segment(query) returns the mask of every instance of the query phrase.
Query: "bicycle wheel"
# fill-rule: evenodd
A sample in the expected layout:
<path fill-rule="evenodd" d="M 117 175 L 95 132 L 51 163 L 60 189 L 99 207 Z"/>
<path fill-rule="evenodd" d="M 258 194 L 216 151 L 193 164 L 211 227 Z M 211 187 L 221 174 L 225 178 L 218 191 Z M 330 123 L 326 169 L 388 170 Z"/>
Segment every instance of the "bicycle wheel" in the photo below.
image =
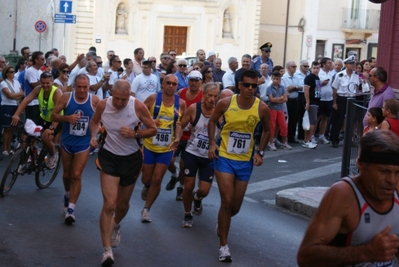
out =
<path fill-rule="evenodd" d="M 13 186 L 19 174 L 18 172 L 18 168 L 22 163 L 23 150 L 24 149 L 20 148 L 15 151 L 15 152 L 10 161 L 4 173 L 0 186 L 0 193 L 1 197 L 3 197 L 8 194 L 11 189 Z"/>
<path fill-rule="evenodd" d="M 56 152 L 59 155 L 58 158 L 55 168 L 51 169 L 49 169 L 46 165 L 47 160 L 50 155 L 46 148 L 43 147 L 43 148 L 39 155 L 37 162 L 37 167 L 35 173 L 35 182 L 38 188 L 41 189 L 46 188 L 52 184 L 58 173 L 60 168 L 61 154 L 60 147 L 57 143 L 55 146 Z"/>

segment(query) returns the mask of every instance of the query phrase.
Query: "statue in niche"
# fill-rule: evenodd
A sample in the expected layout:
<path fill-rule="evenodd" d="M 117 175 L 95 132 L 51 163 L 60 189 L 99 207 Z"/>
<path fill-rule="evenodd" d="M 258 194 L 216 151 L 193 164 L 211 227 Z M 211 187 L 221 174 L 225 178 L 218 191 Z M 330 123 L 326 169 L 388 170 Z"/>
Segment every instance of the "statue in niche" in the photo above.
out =
<path fill-rule="evenodd" d="M 230 13 L 229 10 L 226 9 L 224 13 L 223 24 L 222 37 L 225 38 L 233 38 L 231 26 L 231 22 L 232 18 Z"/>
<path fill-rule="evenodd" d="M 126 22 L 128 18 L 128 12 L 126 11 L 123 3 L 120 3 L 118 7 L 116 13 L 116 31 L 114 31 L 118 34 L 127 34 L 126 27 Z"/>

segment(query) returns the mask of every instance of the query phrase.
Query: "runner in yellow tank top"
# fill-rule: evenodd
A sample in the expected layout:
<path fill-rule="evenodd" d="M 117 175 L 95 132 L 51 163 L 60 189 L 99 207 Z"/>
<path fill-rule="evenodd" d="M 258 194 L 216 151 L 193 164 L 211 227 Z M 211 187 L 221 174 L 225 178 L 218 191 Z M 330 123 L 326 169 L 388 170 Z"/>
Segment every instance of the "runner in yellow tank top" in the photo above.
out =
<path fill-rule="evenodd" d="M 143 162 L 142 181 L 144 185 L 142 192 L 142 198 L 145 202 L 144 207 L 141 213 L 141 222 L 146 223 L 151 222 L 149 210 L 155 201 L 160 191 L 162 180 L 173 155 L 173 150 L 175 150 L 179 142 L 182 133 L 180 124 L 180 120 L 186 109 L 185 101 L 179 99 L 179 117 L 176 123 L 176 127 L 174 130 L 174 114 L 175 94 L 177 87 L 177 78 L 172 74 L 165 77 L 162 83 L 162 99 L 161 106 L 156 121 L 158 130 L 157 135 L 152 138 L 148 138 L 144 140 L 143 147 L 144 158 Z M 154 114 L 154 106 L 157 98 L 157 94 L 149 96 L 144 103 L 150 111 L 152 117 Z"/>
<path fill-rule="evenodd" d="M 242 74 L 238 86 L 240 90 L 240 94 L 222 99 L 217 105 L 213 114 L 208 123 L 208 134 L 210 146 L 208 155 L 210 159 L 214 159 L 215 167 L 215 174 L 221 198 L 221 206 L 219 212 L 217 230 L 220 238 L 219 261 L 228 262 L 232 261 L 227 241 L 227 239 L 231 218 L 239 212 L 252 171 L 253 165 L 260 166 L 263 162 L 263 154 L 269 138 L 270 126 L 270 110 L 264 102 L 258 100 L 254 95 L 258 85 L 258 74 L 253 70 L 245 70 Z M 262 121 L 263 131 L 258 151 L 253 156 L 254 137 L 254 133 L 257 123 Z M 221 116 L 224 116 L 224 124 L 221 134 L 221 144 L 220 150 L 216 144 L 214 136 L 216 129 L 216 123 Z M 219 150 L 219 157 L 217 154 L 217 150 Z"/>

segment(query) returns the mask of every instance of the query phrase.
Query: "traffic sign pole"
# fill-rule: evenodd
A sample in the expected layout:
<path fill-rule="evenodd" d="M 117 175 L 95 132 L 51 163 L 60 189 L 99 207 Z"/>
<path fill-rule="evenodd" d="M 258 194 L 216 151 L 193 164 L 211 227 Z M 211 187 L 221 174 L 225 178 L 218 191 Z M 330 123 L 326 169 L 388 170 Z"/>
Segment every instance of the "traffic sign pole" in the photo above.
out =
<path fill-rule="evenodd" d="M 47 27 L 46 23 L 44 21 L 40 20 L 35 23 L 34 27 L 37 32 L 39 32 L 39 52 L 41 49 L 41 34 L 46 31 Z"/>

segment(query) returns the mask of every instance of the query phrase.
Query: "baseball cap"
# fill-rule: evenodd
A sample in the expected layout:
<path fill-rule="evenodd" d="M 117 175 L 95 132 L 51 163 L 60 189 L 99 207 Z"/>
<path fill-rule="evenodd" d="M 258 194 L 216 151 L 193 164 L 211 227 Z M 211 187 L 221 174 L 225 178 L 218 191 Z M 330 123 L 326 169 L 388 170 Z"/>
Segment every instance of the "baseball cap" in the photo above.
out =
<path fill-rule="evenodd" d="M 209 51 L 211 52 L 208 52 L 207 59 L 212 56 L 217 54 L 213 51 Z"/>
<path fill-rule="evenodd" d="M 199 71 L 195 70 L 194 70 L 190 72 L 188 76 L 188 79 L 202 80 L 202 75 Z"/>

